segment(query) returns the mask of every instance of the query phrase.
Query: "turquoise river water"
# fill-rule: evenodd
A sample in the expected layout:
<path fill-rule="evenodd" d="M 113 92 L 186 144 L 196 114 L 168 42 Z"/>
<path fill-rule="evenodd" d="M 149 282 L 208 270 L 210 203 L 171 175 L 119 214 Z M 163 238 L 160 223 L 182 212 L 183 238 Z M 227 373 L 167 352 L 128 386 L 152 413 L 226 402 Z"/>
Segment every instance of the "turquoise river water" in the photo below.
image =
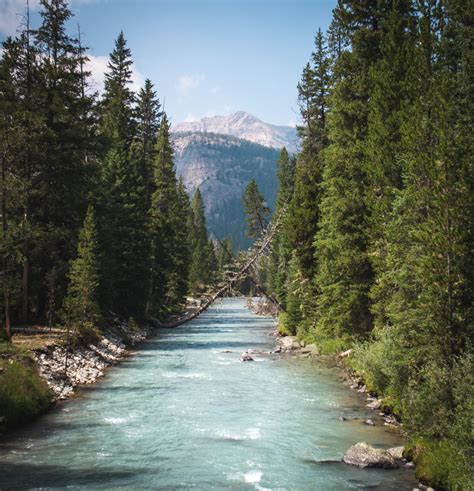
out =
<path fill-rule="evenodd" d="M 375 446 L 388 447 L 401 444 L 400 438 L 382 426 L 369 427 L 362 422 L 375 415 L 365 408 L 365 399 L 347 388 L 338 380 L 338 372 L 311 360 L 279 355 L 255 355 L 255 362 L 239 363 L 241 352 L 251 348 L 269 352 L 274 346 L 274 338 L 268 335 L 275 325 L 272 320 L 255 316 L 246 309 L 242 299 L 228 299 L 217 305 L 195 320 L 179 328 L 163 330 L 154 338 L 144 343 L 136 353 L 111 370 L 103 380 L 81 390 L 78 397 L 58 405 L 38 422 L 0 445 L 0 489 L 141 489 L 330 490 L 357 489 L 397 490 L 413 489 L 415 481 L 409 470 L 363 470 L 338 463 L 347 447 L 358 441 L 367 441 Z"/>

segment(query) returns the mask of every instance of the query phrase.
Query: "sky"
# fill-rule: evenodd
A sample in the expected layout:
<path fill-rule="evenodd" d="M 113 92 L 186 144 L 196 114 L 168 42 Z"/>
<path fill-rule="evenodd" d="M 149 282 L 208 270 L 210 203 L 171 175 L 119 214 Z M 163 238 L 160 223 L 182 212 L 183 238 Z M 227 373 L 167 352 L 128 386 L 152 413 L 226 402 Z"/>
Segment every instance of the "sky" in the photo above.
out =
<path fill-rule="evenodd" d="M 89 48 L 90 63 L 95 89 L 101 90 L 108 57 L 118 33 L 123 30 L 134 61 L 133 86 L 139 88 L 147 77 L 151 80 L 173 124 L 214 115 L 227 115 L 239 110 L 248 111 L 266 122 L 282 125 L 295 125 L 298 120 L 297 85 L 303 68 L 309 59 L 314 43 L 314 37 L 318 28 L 327 29 L 336 0 L 70 0 L 70 7 L 75 15 L 69 24 L 70 31 L 76 32 L 79 23 L 84 42 Z M 8 35 L 16 35 L 27 0 L 0 0 L 0 42 Z M 37 13 L 39 0 L 30 0 L 33 27 L 37 27 L 40 20 Z"/>

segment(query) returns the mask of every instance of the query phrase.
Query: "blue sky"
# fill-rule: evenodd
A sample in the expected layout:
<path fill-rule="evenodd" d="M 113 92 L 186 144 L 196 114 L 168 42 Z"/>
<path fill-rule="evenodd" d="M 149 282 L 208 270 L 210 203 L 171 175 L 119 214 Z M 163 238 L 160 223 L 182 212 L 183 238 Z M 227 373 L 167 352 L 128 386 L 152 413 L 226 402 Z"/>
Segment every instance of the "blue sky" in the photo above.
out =
<path fill-rule="evenodd" d="M 268 122 L 276 124 L 294 124 L 298 117 L 296 86 L 303 67 L 309 59 L 317 29 L 328 27 L 336 0 L 71 0 L 71 7 L 75 15 L 71 24 L 71 30 L 80 24 L 86 44 L 90 47 L 91 63 L 96 87 L 100 88 L 103 72 L 116 35 L 123 30 L 135 62 L 134 85 L 138 87 L 145 78 L 150 78 L 155 85 L 161 100 L 165 100 L 166 110 L 174 123 L 217 114 L 227 114 L 240 110 L 245 110 Z M 20 19 L 18 13 L 24 10 L 25 0 L 0 0 L 0 40 L 15 32 Z M 37 9 L 38 0 L 29 0 L 33 7 Z M 33 22 L 38 23 L 38 17 L 34 14 Z"/>

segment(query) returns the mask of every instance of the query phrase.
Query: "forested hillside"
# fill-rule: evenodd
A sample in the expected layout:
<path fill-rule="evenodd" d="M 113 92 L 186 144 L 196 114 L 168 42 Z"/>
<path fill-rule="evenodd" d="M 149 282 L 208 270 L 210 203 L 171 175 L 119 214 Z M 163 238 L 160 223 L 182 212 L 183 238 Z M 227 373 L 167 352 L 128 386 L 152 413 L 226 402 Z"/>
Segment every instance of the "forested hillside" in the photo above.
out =
<path fill-rule="evenodd" d="M 242 199 L 246 184 L 252 179 L 256 180 L 271 209 L 274 209 L 277 188 L 276 169 L 278 150 L 227 135 L 208 133 L 188 133 L 173 133 L 172 138 L 176 152 L 175 158 L 177 174 L 182 177 L 187 190 L 192 195 L 198 187 L 204 201 L 208 228 L 210 233 L 221 239 L 227 237 L 231 239 L 235 250 L 247 248 L 251 242 L 245 231 L 245 216 Z"/>
<path fill-rule="evenodd" d="M 428 1 L 364 2 L 339 0 L 328 33 L 317 32 L 314 50 L 298 86 L 302 123 L 299 129 L 303 147 L 295 167 L 289 165 L 288 154 L 281 153 L 278 207 L 287 206 L 286 219 L 267 265 L 268 285 L 286 309 L 280 317 L 280 330 L 317 344 L 323 354 L 356 348 L 348 363 L 363 376 L 369 389 L 384 397 L 384 404 L 402 419 L 416 455 L 418 474 L 438 486 L 453 489 L 473 489 L 473 424 L 474 248 L 473 87 L 474 75 L 473 40 L 474 7 L 471 1 Z"/>

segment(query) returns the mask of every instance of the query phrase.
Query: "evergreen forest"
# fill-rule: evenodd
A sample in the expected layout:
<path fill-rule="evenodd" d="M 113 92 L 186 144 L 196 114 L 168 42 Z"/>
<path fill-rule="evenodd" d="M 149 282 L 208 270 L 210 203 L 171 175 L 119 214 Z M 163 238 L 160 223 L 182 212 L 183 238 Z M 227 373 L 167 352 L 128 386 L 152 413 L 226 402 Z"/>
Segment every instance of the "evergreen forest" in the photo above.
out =
<path fill-rule="evenodd" d="M 304 67 L 298 89 L 302 123 L 299 128 L 302 148 L 294 166 L 285 149 L 280 154 L 277 211 L 285 210 L 283 224 L 265 267 L 268 287 L 284 308 L 279 320 L 279 331 L 316 344 L 324 355 L 355 349 L 347 363 L 362 376 L 370 390 L 384 397 L 384 404 L 402 420 L 418 460 L 418 471 L 437 487 L 453 489 L 473 489 L 474 351 L 474 176 L 473 157 L 474 7 L 471 1 L 339 1 L 335 9 L 328 33 L 317 32 L 311 58 Z"/>
<path fill-rule="evenodd" d="M 245 247 L 257 244 L 273 224 L 276 231 L 252 278 L 237 280 L 228 294 L 259 294 L 271 299 L 278 312 L 278 332 L 315 346 L 322 360 L 336 363 L 360 379 L 369 393 L 382 400 L 381 410 L 402 423 L 406 441 L 404 456 L 416 463 L 416 478 L 441 490 L 474 490 L 474 5 L 472 0 L 337 0 L 328 32 L 316 31 L 313 50 L 297 85 L 299 153 L 293 154 L 282 148 L 277 161 L 277 183 L 268 180 L 275 168 L 262 170 L 262 183 L 249 178 L 242 196 L 220 205 L 221 214 L 208 221 L 226 235 L 218 238 L 206 224 L 204 200 L 199 187 L 190 195 L 176 170 L 170 121 L 153 82 L 148 78 L 138 92 L 132 89 L 133 56 L 122 31 L 111 45 L 104 86 L 97 92 L 87 67 L 89 49 L 83 42 L 80 27 L 73 29 L 73 14 L 66 0 L 40 0 L 40 24 L 31 26 L 28 8 L 19 35 L 4 40 L 0 61 L 0 287 L 2 292 L 0 342 L 0 430 L 26 423 L 50 407 L 51 392 L 39 376 L 29 353 L 12 343 L 15 329 L 55 328 L 66 332 L 65 350 L 70 354 L 98 341 L 120 322 L 130 335 L 145 325 L 162 326 L 170 319 L 176 319 L 192 305 L 203 305 L 212 289 L 221 289 Z M 223 144 L 205 144 L 207 152 L 242 161 L 240 172 L 250 173 L 256 150 L 261 161 L 278 157 L 278 152 L 248 142 L 230 150 Z M 235 185 L 233 170 L 221 166 L 228 189 Z M 243 221 L 245 212 L 247 236 L 242 240 Z"/>

